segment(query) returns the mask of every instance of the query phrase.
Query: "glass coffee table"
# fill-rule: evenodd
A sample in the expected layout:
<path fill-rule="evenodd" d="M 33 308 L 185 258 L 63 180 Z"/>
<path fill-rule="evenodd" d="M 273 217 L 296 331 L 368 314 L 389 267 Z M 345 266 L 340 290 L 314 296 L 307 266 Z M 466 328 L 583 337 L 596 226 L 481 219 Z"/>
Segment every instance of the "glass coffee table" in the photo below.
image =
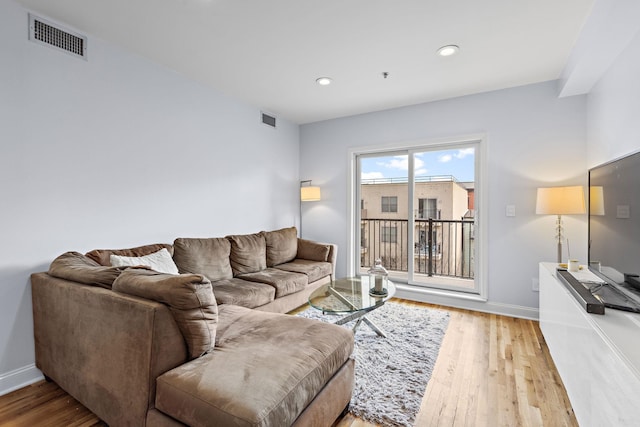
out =
<path fill-rule="evenodd" d="M 386 301 L 393 297 L 396 291 L 395 285 L 390 281 L 387 282 L 387 288 L 388 294 L 383 297 L 374 297 L 369 294 L 369 283 L 368 276 L 354 277 L 335 280 L 329 284 L 321 287 L 314 291 L 309 297 L 309 304 L 313 307 L 323 312 L 323 314 L 332 314 L 347 313 L 347 315 L 339 319 L 334 324 L 341 325 L 353 320 L 358 319 L 353 328 L 354 333 L 363 321 L 365 323 L 381 337 L 386 337 L 386 334 L 376 325 L 370 320 L 366 318 L 366 314 L 384 305 Z"/>

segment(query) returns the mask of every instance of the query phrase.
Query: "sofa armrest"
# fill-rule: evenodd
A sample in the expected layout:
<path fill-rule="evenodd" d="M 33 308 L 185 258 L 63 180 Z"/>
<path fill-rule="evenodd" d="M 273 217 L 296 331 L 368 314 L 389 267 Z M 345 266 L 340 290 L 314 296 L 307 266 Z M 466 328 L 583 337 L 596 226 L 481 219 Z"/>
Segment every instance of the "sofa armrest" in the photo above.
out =
<path fill-rule="evenodd" d="M 329 262 L 332 266 L 332 278 L 335 277 L 337 254 L 337 245 L 328 243 L 324 243 L 298 238 L 298 245 L 297 258 L 314 261 Z"/>
<path fill-rule="evenodd" d="M 163 373 L 187 361 L 187 348 L 181 333 L 168 308 L 163 304 L 97 287 L 53 277 L 46 273 L 35 273 L 31 277 L 33 307 L 36 366 L 62 388 L 110 425 L 144 425 L 148 409 L 153 407 L 155 398 L 156 378 Z"/>

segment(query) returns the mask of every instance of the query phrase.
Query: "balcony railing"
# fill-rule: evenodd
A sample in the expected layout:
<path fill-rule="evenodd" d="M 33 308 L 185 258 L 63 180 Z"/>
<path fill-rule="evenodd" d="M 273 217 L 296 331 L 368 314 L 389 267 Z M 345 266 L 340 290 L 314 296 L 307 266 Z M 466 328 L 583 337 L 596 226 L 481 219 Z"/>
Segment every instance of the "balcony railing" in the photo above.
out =
<path fill-rule="evenodd" d="M 430 276 L 443 276 L 467 279 L 474 279 L 474 251 L 475 221 L 471 219 L 453 220 L 431 219 L 415 219 L 413 233 L 415 245 L 411 252 L 408 248 L 408 220 L 390 219 L 361 219 L 361 268 L 372 266 L 379 257 L 387 270 L 408 272 L 409 256 L 413 256 L 414 262 L 414 273 L 423 274 Z"/>

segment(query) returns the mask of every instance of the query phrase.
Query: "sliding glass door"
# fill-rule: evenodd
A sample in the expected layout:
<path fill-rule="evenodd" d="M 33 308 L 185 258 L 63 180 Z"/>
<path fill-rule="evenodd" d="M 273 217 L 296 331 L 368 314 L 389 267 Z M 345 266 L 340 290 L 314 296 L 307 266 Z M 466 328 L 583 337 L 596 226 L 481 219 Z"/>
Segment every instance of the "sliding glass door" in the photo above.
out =
<path fill-rule="evenodd" d="M 360 208 L 355 216 L 359 226 L 354 228 L 359 246 L 358 272 L 363 273 L 379 258 L 393 279 L 413 285 L 471 293 L 478 293 L 476 274 L 477 247 L 475 192 L 477 181 L 477 142 L 434 147 L 427 146 L 392 152 L 370 152 L 357 155 L 357 169 L 354 193 L 358 197 Z"/>

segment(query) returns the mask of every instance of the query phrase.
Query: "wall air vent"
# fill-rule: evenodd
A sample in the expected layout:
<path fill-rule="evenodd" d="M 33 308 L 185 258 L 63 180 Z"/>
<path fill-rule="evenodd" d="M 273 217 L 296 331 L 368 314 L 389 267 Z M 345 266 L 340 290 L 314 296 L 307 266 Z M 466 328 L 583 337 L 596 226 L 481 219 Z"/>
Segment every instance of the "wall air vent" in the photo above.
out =
<path fill-rule="evenodd" d="M 267 114 L 266 115 L 263 111 L 262 116 L 262 123 L 275 128 L 276 126 L 276 118 Z"/>
<path fill-rule="evenodd" d="M 71 32 L 41 18 L 29 14 L 29 39 L 37 43 L 41 44 L 61 50 L 74 56 L 86 59 L 87 37 Z"/>

